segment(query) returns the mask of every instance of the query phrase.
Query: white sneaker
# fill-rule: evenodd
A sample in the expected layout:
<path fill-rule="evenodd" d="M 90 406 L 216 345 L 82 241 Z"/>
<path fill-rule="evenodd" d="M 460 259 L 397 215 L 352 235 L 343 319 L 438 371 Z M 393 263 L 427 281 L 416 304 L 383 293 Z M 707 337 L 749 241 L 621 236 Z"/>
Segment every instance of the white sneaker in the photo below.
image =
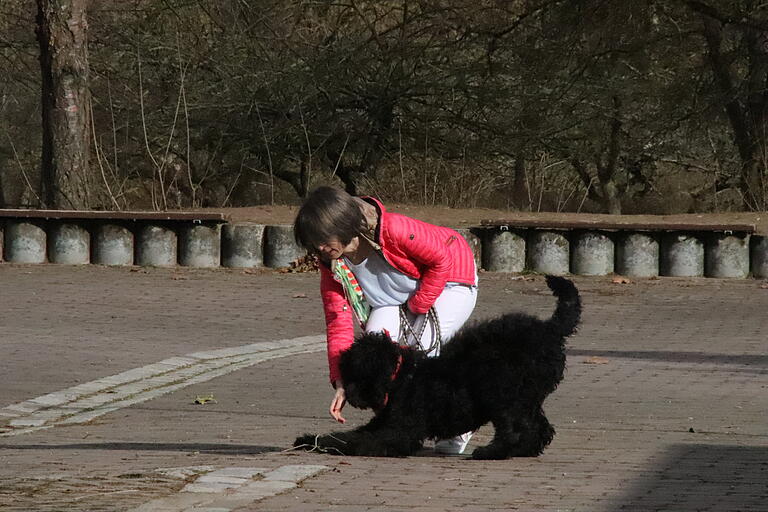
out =
<path fill-rule="evenodd" d="M 461 455 L 466 448 L 474 432 L 467 432 L 467 433 L 448 439 L 443 439 L 436 442 L 433 450 L 437 453 L 447 455 Z"/>

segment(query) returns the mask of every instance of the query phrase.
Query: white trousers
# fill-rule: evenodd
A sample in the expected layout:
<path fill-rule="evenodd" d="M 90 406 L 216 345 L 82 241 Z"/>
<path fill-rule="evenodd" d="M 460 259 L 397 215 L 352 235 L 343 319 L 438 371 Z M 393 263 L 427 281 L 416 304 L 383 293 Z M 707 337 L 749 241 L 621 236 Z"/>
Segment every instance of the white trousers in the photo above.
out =
<path fill-rule="evenodd" d="M 380 306 L 372 309 L 365 327 L 366 332 L 380 332 L 385 329 L 394 341 L 411 346 L 419 345 L 426 350 L 436 338 L 435 327 L 430 321 L 424 326 L 427 316 L 407 312 L 407 318 L 415 333 L 419 333 L 423 327 L 424 331 L 420 340 L 416 340 L 410 329 L 405 330 L 405 340 L 399 339 L 404 336 L 401 327 L 400 306 Z M 477 287 L 451 283 L 443 291 L 437 299 L 434 305 L 439 323 L 439 333 L 443 342 L 449 340 L 464 324 L 469 318 L 475 306 L 477 298 Z M 439 355 L 439 345 L 426 354 L 431 357 Z"/>
<path fill-rule="evenodd" d="M 477 286 L 450 284 L 443 291 L 436 301 L 434 307 L 438 318 L 440 335 L 443 342 L 448 341 L 464 324 L 469 318 L 475 306 L 477 298 Z M 380 332 L 385 329 L 395 342 L 401 343 L 399 338 L 402 334 L 400 311 L 400 306 L 383 306 L 372 309 L 365 330 L 369 332 Z M 439 440 L 435 446 L 435 451 L 442 453 L 455 455 L 462 454 L 472 436 L 472 431 L 451 439 Z M 428 321 L 420 340 L 416 340 L 410 330 L 406 331 L 406 344 L 426 348 L 430 346 L 435 335 L 433 323 Z M 406 316 L 413 328 L 413 332 L 419 333 L 427 317 L 426 315 L 418 315 L 408 312 Z M 440 344 L 426 354 L 430 357 L 439 356 Z"/>

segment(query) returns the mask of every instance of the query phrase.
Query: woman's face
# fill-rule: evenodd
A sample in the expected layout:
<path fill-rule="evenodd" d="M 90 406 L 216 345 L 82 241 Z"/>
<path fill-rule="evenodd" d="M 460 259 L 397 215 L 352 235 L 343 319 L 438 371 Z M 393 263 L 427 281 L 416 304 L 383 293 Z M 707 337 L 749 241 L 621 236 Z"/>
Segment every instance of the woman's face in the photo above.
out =
<path fill-rule="evenodd" d="M 344 255 L 350 255 L 355 253 L 359 246 L 359 237 L 354 237 L 349 244 L 345 245 L 336 237 L 334 237 L 326 243 L 318 245 L 318 252 L 324 257 L 330 259 L 337 259 Z"/>

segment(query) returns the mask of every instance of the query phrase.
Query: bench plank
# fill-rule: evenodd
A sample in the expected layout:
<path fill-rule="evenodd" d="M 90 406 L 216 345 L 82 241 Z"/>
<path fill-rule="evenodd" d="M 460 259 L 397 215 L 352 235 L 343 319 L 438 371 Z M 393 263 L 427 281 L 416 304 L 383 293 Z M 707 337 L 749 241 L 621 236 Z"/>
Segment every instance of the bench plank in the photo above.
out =
<path fill-rule="evenodd" d="M 568 230 L 575 229 L 603 231 L 691 231 L 754 233 L 756 228 L 755 224 L 737 223 L 692 223 L 663 221 L 657 222 L 614 222 L 599 220 L 587 220 L 579 219 L 575 220 L 511 219 L 502 220 L 488 219 L 481 221 L 481 226 L 492 227 L 560 229 Z"/>
<path fill-rule="evenodd" d="M 177 221 L 225 222 L 227 218 L 221 213 L 176 211 L 157 212 L 153 211 L 92 211 L 70 210 L 46 210 L 24 209 L 0 209 L 0 218 L 58 219 L 103 220 L 132 220 Z"/>

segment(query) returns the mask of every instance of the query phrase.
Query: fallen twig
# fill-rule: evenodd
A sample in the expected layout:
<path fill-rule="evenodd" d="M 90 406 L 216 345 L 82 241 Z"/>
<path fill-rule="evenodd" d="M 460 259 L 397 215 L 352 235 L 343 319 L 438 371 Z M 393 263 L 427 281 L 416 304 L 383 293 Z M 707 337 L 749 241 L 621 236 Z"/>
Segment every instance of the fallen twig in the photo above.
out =
<path fill-rule="evenodd" d="M 289 448 L 290 449 L 283 450 L 282 454 L 283 453 L 299 450 L 304 450 L 312 452 L 324 453 L 328 453 L 332 451 L 340 455 L 345 456 L 345 454 L 338 449 L 334 447 L 323 448 L 319 444 L 319 439 L 320 435 L 316 435 L 314 444 L 303 444 Z M 328 436 L 341 443 L 346 444 L 346 442 L 333 436 Z"/>

